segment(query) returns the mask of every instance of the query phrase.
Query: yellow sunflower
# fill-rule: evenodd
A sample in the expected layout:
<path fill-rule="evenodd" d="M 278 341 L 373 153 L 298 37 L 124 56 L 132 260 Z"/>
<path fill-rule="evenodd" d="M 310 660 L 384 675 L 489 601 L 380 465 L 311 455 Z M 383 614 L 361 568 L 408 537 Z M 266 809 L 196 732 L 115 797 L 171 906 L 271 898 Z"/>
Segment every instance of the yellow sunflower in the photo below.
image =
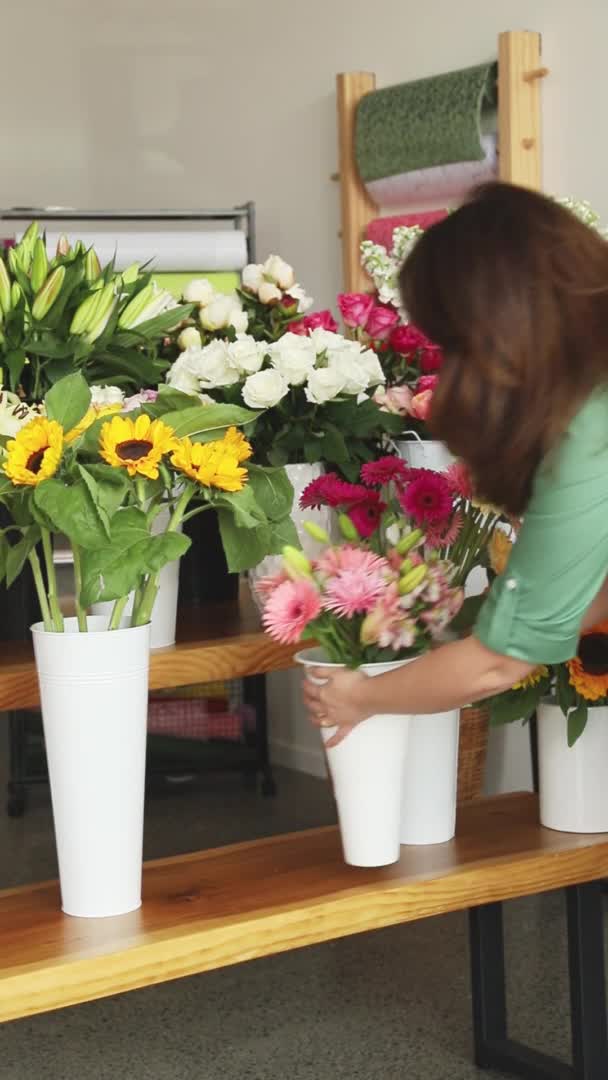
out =
<path fill-rule="evenodd" d="M 5 472 L 15 486 L 27 485 L 34 486 L 55 474 L 60 464 L 64 439 L 64 433 L 60 424 L 45 417 L 36 417 L 23 427 L 17 434 L 14 440 L 9 441 L 6 447 L 8 458 L 4 466 Z"/>
<path fill-rule="evenodd" d="M 488 552 L 491 568 L 498 576 L 504 572 L 513 545 L 512 542 L 504 531 L 500 529 L 494 529 L 488 545 Z"/>
<path fill-rule="evenodd" d="M 80 437 L 95 421 L 104 416 L 120 412 L 123 407 L 117 403 L 116 404 L 97 407 L 91 406 L 76 426 L 71 429 L 65 435 L 65 442 L 70 444 Z"/>
<path fill-rule="evenodd" d="M 578 655 L 566 663 L 568 670 L 570 683 L 579 694 L 587 701 L 595 701 L 608 696 L 608 621 L 604 621 L 583 634 L 579 643 Z"/>
<path fill-rule="evenodd" d="M 175 449 L 178 443 L 173 430 L 158 419 L 153 420 L 143 413 L 134 420 L 124 416 L 116 416 L 102 426 L 100 438 L 100 455 L 110 465 L 127 469 L 130 476 L 141 475 L 154 480 L 159 476 L 158 466 L 163 456 Z"/>
<path fill-rule="evenodd" d="M 251 445 L 240 430 L 235 427 L 230 427 L 227 430 L 222 441 L 226 445 L 232 447 L 236 452 L 239 463 L 248 459 L 252 456 L 253 452 Z"/>
<path fill-rule="evenodd" d="M 530 674 L 520 681 L 515 684 L 512 689 L 517 690 L 524 690 L 535 686 L 549 675 L 549 669 L 544 665 L 538 665 Z"/>
<path fill-rule="evenodd" d="M 190 438 L 182 438 L 172 456 L 171 461 L 174 467 L 201 485 L 220 489 L 229 492 L 238 492 L 245 486 L 248 471 L 240 466 L 239 451 L 224 439 L 203 444 L 191 442 Z"/>

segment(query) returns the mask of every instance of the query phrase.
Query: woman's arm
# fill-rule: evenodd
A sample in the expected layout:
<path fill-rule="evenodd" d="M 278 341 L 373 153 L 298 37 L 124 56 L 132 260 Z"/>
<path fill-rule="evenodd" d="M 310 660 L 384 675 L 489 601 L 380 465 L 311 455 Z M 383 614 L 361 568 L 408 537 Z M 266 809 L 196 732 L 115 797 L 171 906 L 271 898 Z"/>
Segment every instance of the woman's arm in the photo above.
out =
<path fill-rule="evenodd" d="M 428 714 L 446 711 L 467 705 L 508 689 L 531 672 L 536 665 L 492 652 L 473 636 L 440 647 L 424 655 L 412 663 L 372 679 L 354 671 L 317 668 L 309 672 L 314 678 L 326 680 L 323 686 L 305 682 L 304 697 L 313 722 L 319 726 L 338 726 L 339 730 L 327 746 L 337 745 L 357 723 L 376 713 L 399 713 Z"/>

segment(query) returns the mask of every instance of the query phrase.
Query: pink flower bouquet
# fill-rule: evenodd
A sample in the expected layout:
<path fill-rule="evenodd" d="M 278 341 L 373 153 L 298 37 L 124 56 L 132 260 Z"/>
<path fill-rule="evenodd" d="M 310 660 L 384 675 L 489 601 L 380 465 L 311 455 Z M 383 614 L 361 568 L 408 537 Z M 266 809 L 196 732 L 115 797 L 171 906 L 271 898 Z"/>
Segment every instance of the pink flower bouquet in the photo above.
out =
<path fill-rule="evenodd" d="M 307 526 L 310 533 L 323 547 L 318 557 L 311 561 L 301 551 L 286 547 L 282 571 L 256 586 L 264 604 L 263 623 L 268 633 L 278 641 L 290 644 L 313 639 L 322 646 L 329 660 L 355 667 L 368 663 L 408 658 L 426 650 L 451 622 L 461 607 L 464 592 L 455 582 L 455 567 L 428 546 L 425 532 L 403 511 L 402 502 L 409 468 L 400 459 L 386 458 L 363 467 L 361 484 L 349 484 L 332 475 L 323 476 L 307 487 L 302 499 L 302 506 L 330 505 L 336 508 L 343 542 L 332 545 L 329 536 L 312 523 Z"/>

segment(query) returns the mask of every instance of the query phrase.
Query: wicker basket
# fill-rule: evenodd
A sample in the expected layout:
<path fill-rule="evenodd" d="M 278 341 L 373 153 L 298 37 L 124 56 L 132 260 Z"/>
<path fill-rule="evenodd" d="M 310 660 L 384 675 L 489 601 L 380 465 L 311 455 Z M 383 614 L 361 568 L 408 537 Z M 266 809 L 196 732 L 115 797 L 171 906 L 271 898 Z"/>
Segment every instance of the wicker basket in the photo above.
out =
<path fill-rule="evenodd" d="M 488 742 L 489 720 L 489 709 L 483 705 L 465 707 L 461 710 L 458 773 L 457 799 L 458 803 L 478 799 L 483 793 L 484 777 Z"/>

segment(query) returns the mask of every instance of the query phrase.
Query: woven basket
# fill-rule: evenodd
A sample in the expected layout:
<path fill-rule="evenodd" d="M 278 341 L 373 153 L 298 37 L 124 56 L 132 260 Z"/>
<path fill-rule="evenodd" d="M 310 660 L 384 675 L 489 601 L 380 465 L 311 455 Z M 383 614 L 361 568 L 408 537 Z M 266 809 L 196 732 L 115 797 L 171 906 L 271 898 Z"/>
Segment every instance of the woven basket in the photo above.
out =
<path fill-rule="evenodd" d="M 465 707 L 461 710 L 458 770 L 457 802 L 465 802 L 479 798 L 483 793 L 484 777 L 487 752 L 489 724 L 489 709 L 483 705 Z"/>

